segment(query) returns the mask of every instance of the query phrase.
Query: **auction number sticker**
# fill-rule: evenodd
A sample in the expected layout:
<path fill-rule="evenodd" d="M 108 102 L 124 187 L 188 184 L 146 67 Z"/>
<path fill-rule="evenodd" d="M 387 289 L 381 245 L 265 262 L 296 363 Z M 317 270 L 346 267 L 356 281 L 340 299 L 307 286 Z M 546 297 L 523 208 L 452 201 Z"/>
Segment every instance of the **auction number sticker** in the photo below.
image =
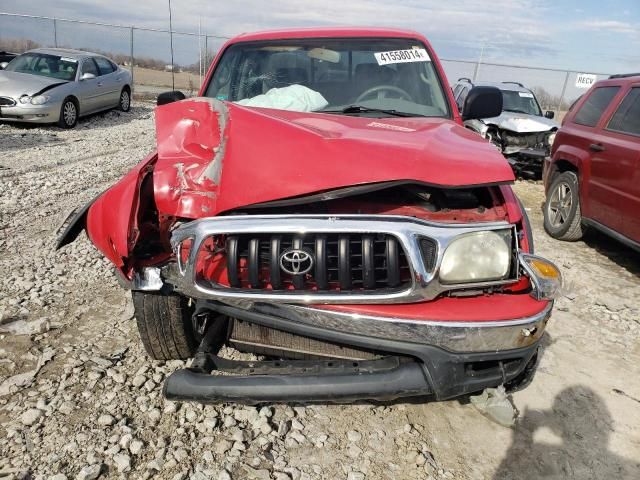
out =
<path fill-rule="evenodd" d="M 534 95 L 532 93 L 528 92 L 518 92 L 520 97 L 525 98 L 534 98 Z"/>
<path fill-rule="evenodd" d="M 379 65 L 384 65 L 400 63 L 421 62 L 430 62 L 431 60 L 426 50 L 421 48 L 416 48 L 412 49 L 400 50 L 393 51 L 379 52 L 373 53 Z"/>

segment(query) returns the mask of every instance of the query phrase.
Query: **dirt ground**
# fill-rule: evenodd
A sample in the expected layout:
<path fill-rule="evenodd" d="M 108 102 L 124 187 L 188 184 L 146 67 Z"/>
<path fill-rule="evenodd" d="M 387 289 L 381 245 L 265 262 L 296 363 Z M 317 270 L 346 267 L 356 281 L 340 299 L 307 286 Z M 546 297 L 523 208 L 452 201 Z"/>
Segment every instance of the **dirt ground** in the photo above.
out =
<path fill-rule="evenodd" d="M 138 338 L 129 297 L 117 284 L 108 266 L 85 237 L 56 253 L 53 249 L 54 231 L 70 209 L 83 204 L 119 178 L 154 146 L 153 112 L 151 106 L 136 106 L 129 114 L 111 112 L 80 121 L 76 130 L 0 125 L 0 328 L 0 419 L 0 477 L 51 479 L 131 478 L 308 480 L 313 479 L 640 479 L 640 255 L 593 231 L 580 243 L 563 243 L 550 239 L 542 229 L 543 188 L 540 183 L 518 182 L 515 187 L 531 216 L 537 252 L 554 260 L 563 270 L 566 294 L 558 300 L 545 337 L 540 367 L 532 385 L 512 397 L 519 414 L 515 428 L 504 428 L 489 420 L 464 401 L 433 402 L 421 401 L 381 404 L 243 407 L 234 405 L 206 406 L 172 403 L 161 398 L 162 379 L 182 362 L 157 363 L 147 359 Z"/>

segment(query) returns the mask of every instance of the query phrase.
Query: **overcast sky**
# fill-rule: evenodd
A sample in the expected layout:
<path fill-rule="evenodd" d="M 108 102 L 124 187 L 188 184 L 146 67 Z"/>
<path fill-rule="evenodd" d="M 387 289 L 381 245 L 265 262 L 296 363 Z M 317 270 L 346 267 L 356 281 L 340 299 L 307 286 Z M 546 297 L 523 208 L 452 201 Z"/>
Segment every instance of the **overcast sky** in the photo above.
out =
<path fill-rule="evenodd" d="M 174 29 L 197 32 L 199 19 L 205 33 L 229 36 L 242 32 L 283 27 L 323 25 L 363 25 L 390 26 L 414 29 L 428 36 L 441 57 L 452 58 L 477 59 L 483 44 L 485 60 L 540 66 L 547 66 L 605 73 L 640 70 L 640 0 L 340 0 L 231 0 L 172 0 Z M 168 0 L 54 0 L 0 0 L 0 11 L 158 28 L 168 28 Z M 86 43 L 100 42 L 104 50 L 118 49 L 127 51 L 128 33 L 124 31 L 100 30 L 96 41 L 96 30 L 62 26 L 58 35 L 77 46 L 79 36 L 86 36 Z M 0 35 L 50 35 L 49 25 L 9 21 L 0 17 Z M 139 34 L 139 45 L 146 55 L 153 55 L 153 49 L 166 50 L 165 39 L 148 34 Z M 192 49 L 185 45 L 195 40 L 184 38 L 177 41 L 179 49 Z"/>

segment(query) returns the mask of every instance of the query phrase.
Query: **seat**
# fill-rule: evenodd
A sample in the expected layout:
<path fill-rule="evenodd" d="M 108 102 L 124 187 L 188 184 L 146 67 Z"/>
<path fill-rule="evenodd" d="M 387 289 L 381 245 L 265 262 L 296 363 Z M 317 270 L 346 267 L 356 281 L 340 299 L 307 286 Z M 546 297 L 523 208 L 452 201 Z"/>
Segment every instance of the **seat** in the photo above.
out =
<path fill-rule="evenodd" d="M 309 82 L 308 72 L 304 68 L 296 67 L 291 68 L 280 68 L 276 69 L 275 81 L 273 87 L 279 88 L 295 84 L 308 86 Z"/>

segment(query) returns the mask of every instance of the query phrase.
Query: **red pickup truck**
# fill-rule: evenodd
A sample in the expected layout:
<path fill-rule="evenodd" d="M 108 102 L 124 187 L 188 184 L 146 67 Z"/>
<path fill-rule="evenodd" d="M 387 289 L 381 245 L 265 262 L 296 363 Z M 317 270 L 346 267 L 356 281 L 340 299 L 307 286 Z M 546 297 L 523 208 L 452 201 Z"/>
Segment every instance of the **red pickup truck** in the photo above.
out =
<path fill-rule="evenodd" d="M 527 216 L 511 188 L 514 178 L 508 163 L 494 147 L 462 126 L 462 120 L 500 115 L 502 95 L 493 87 L 474 87 L 459 114 L 440 63 L 426 39 L 418 33 L 393 29 L 336 28 L 276 31 L 241 35 L 228 42 L 218 53 L 197 98 L 187 99 L 177 91 L 160 95 L 156 112 L 157 148 L 112 187 L 68 218 L 57 247 L 72 242 L 84 228 L 92 242 L 114 265 L 123 286 L 131 290 L 141 339 L 150 357 L 161 360 L 194 358 L 189 368 L 176 371 L 165 382 L 164 394 L 170 399 L 221 402 L 345 401 L 428 395 L 441 400 L 500 385 L 512 390 L 528 385 L 536 369 L 539 345 L 562 277 L 554 264 L 535 254 Z M 260 361 L 236 361 L 217 355 L 222 344 L 264 356 Z"/>
<path fill-rule="evenodd" d="M 553 145 L 551 158 L 546 160 L 543 175 L 547 197 L 544 210 L 544 225 L 547 232 L 553 237 L 564 240 L 579 240 L 588 226 L 598 229 L 640 252 L 640 73 L 626 75 L 615 75 L 606 80 L 599 81 L 575 104 L 565 118 Z"/>

